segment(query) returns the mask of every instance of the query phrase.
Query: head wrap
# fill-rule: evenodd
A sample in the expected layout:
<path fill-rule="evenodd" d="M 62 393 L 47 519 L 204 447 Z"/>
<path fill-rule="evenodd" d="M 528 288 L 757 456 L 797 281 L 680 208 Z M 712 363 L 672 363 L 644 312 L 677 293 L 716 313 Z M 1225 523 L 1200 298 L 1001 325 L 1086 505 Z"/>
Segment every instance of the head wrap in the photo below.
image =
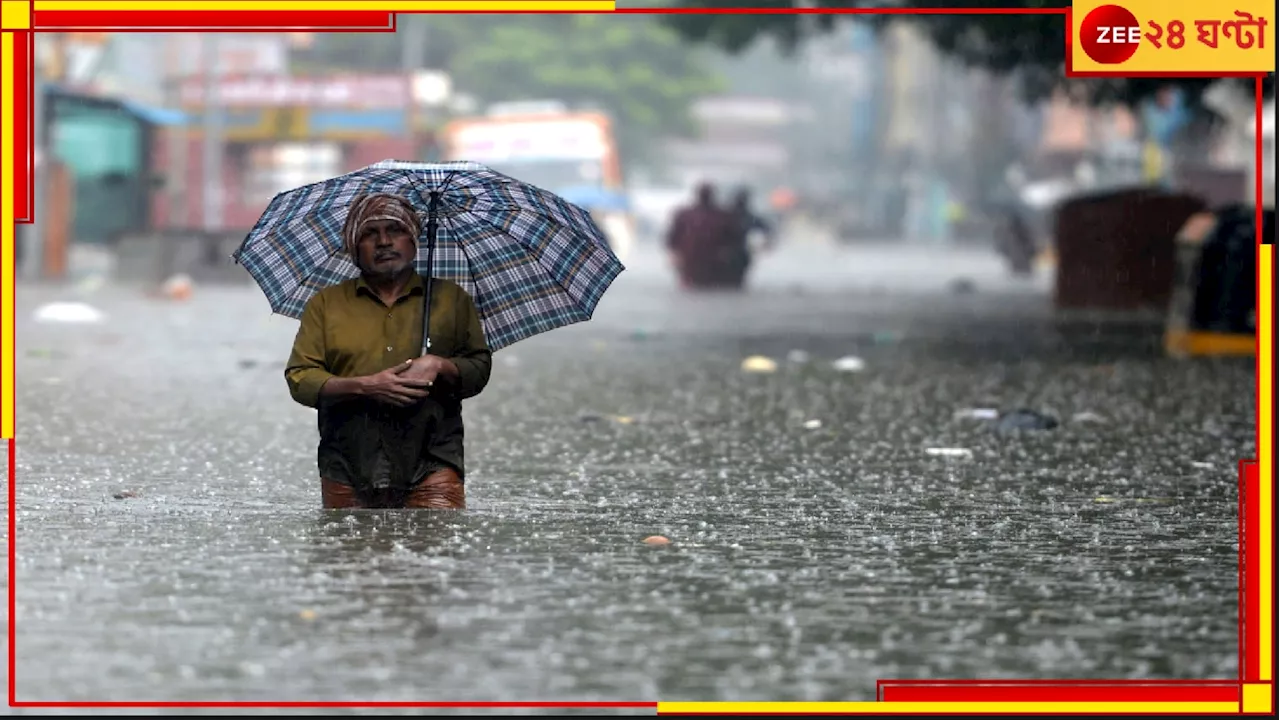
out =
<path fill-rule="evenodd" d="M 403 199 L 395 195 L 387 193 L 372 193 L 356 197 L 351 204 L 342 229 L 343 248 L 353 259 L 357 259 L 357 246 L 366 226 L 371 222 L 382 221 L 393 221 L 403 226 L 416 242 L 421 232 L 421 221 L 414 209 Z"/>

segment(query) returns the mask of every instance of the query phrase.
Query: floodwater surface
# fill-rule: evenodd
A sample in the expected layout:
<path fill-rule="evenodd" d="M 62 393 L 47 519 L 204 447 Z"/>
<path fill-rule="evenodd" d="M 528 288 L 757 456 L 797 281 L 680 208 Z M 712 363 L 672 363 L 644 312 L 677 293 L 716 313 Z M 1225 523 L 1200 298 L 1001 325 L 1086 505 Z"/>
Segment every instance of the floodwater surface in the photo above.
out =
<path fill-rule="evenodd" d="M 1043 284 L 1006 280 L 993 253 L 929 253 L 903 259 L 875 249 L 837 250 L 801 246 L 762 260 L 749 294 L 689 297 L 675 290 L 655 252 L 642 248 L 592 320 L 501 350 L 487 391 L 466 406 L 469 509 L 462 513 L 322 512 L 314 467 L 315 414 L 291 402 L 281 372 L 296 323 L 271 315 L 256 287 L 198 288 L 189 303 L 166 303 L 114 286 L 82 297 L 73 289 L 21 287 L 17 306 L 17 695 L 20 700 L 850 700 L 874 698 L 877 678 L 1229 678 L 1237 671 L 1237 460 L 1253 456 L 1256 430 L 1253 361 L 1173 361 L 1160 357 L 1159 328 L 1140 322 L 1055 321 Z M 1007 434 L 958 410 L 1029 408 L 1058 418 L 1056 430 Z M 86 299 L 107 314 L 98 325 L 39 324 L 31 316 L 44 301 Z M 776 373 L 743 373 L 739 363 L 755 353 L 777 360 Z M 849 354 L 862 359 L 860 372 L 840 372 L 832 362 Z M 960 275 L 974 280 L 972 293 L 949 287 Z M 671 539 L 666 547 L 642 544 L 652 534 Z"/>

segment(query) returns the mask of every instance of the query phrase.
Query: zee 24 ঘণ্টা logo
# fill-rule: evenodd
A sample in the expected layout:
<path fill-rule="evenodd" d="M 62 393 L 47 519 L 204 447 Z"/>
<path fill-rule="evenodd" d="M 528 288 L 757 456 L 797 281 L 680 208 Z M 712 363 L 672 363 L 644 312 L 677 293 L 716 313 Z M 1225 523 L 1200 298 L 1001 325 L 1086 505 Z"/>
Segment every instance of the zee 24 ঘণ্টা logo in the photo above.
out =
<path fill-rule="evenodd" d="M 1118 5 L 1103 5 L 1090 10 L 1080 22 L 1079 45 L 1088 58 L 1099 64 L 1117 65 L 1130 59 L 1144 42 L 1156 50 L 1183 50 L 1190 42 L 1214 50 L 1230 42 L 1242 50 L 1264 49 L 1267 19 L 1237 10 L 1228 13 L 1216 2 L 1204 2 L 1205 15 L 1218 15 L 1227 17 L 1183 20 L 1175 19 L 1161 21 L 1151 20 L 1141 23 L 1132 11 Z"/>

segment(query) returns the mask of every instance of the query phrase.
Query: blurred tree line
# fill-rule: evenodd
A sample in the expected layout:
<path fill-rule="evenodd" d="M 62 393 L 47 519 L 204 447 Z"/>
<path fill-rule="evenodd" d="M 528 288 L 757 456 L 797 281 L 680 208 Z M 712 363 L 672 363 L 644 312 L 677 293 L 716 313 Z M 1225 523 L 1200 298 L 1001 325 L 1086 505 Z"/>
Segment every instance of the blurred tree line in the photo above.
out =
<path fill-rule="evenodd" d="M 1076 97 L 1094 104 L 1120 103 L 1132 106 L 1156 95 L 1163 88 L 1173 84 L 1181 87 L 1193 105 L 1200 108 L 1199 97 L 1216 79 L 1107 78 L 1068 80 L 1063 73 L 1065 58 L 1065 19 L 1062 15 L 940 15 L 912 17 L 909 21 L 921 23 L 933 43 L 941 50 L 966 64 L 1015 77 L 1027 101 L 1042 99 L 1057 89 L 1065 89 Z M 772 36 L 784 47 L 791 49 L 806 32 L 830 30 L 841 15 L 714 15 L 682 14 L 662 16 L 663 22 L 691 42 L 706 44 L 731 52 L 739 52 L 760 37 Z M 737 7 L 781 8 L 798 7 L 908 7 L 930 9 L 964 6 L 973 8 L 990 7 L 1060 8 L 1071 6 L 1070 0 L 977 0 L 961 3 L 950 0 L 905 0 L 882 2 L 855 0 L 742 0 L 732 3 Z M 705 0 L 675 0 L 674 5 L 691 9 L 715 6 Z M 860 15 L 881 28 L 894 17 L 889 15 Z M 1263 83 L 1268 96 L 1274 93 L 1275 75 L 1271 73 Z M 1252 92 L 1253 79 L 1240 79 Z"/>
<path fill-rule="evenodd" d="M 296 56 L 294 65 L 296 72 L 345 71 L 397 71 L 403 67 L 402 44 L 411 26 L 424 37 L 423 54 L 413 65 L 450 72 L 455 92 L 473 96 L 483 104 L 506 101 L 558 99 L 572 105 L 593 106 L 608 112 L 616 119 L 620 147 L 629 157 L 643 152 L 647 142 L 658 136 L 687 134 L 692 128 L 688 107 L 694 98 L 720 90 L 721 81 L 705 61 L 707 51 L 687 42 L 657 16 L 621 16 L 558 14 L 404 14 L 397 16 L 398 32 L 394 34 L 319 33 L 312 47 Z"/>

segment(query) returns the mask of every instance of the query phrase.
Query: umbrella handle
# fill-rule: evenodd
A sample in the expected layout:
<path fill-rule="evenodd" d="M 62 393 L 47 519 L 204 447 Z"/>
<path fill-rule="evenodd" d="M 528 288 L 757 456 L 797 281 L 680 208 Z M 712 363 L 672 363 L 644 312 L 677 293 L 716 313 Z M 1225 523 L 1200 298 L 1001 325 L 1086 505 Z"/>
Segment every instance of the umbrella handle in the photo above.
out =
<path fill-rule="evenodd" d="M 441 192 L 433 190 L 430 194 L 426 232 L 428 245 L 427 260 L 427 270 L 423 306 L 422 356 L 428 354 L 431 346 L 429 327 L 433 273 L 433 258 L 438 226 L 438 213 Z"/>

